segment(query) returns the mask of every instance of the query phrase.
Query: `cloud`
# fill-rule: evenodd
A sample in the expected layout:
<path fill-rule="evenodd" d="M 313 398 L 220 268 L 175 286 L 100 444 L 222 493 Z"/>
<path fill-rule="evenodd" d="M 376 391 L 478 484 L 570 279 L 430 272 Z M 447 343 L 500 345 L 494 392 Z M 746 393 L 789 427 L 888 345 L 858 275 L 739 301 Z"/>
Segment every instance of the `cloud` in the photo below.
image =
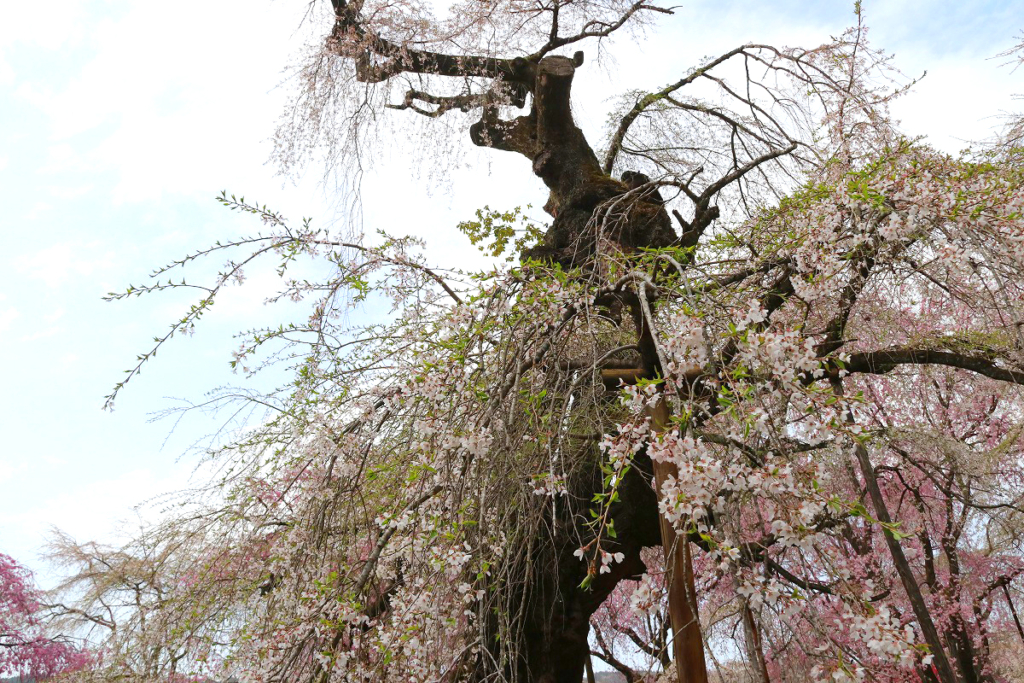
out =
<path fill-rule="evenodd" d="M 25 213 L 25 219 L 30 222 L 39 220 L 44 217 L 52 210 L 52 206 L 48 202 L 35 202 L 31 208 Z"/>
<path fill-rule="evenodd" d="M 28 468 L 26 462 L 20 461 L 0 460 L 0 484 L 4 484 L 13 479 L 19 474 L 25 472 Z"/>
<path fill-rule="evenodd" d="M 45 3 L 36 2 L 4 3 L 3 20 L 0 24 L 0 84 L 10 84 L 16 80 L 38 75 L 31 72 L 37 62 L 25 61 L 29 66 L 23 67 L 21 73 L 17 73 L 8 58 L 11 53 L 26 46 L 32 46 L 52 50 L 62 49 L 66 50 L 81 43 L 88 36 L 86 10 L 87 3 L 81 0 L 55 0 Z"/>
<path fill-rule="evenodd" d="M 9 47 L 19 44 L 32 44 L 51 49 L 74 44 L 80 35 L 82 26 L 86 24 L 86 14 L 89 3 L 82 0 L 56 0 L 46 3 L 15 3 L 5 6 L 4 13 L 5 20 L 0 26 L 0 44 Z"/>
<path fill-rule="evenodd" d="M 31 334 L 21 337 L 20 341 L 25 342 L 34 341 L 58 335 L 64 332 L 64 327 L 53 326 L 51 327 L 37 331 Z"/>
<path fill-rule="evenodd" d="M 17 87 L 17 97 L 39 109 L 49 121 L 52 146 L 44 171 L 115 171 L 120 181 L 113 190 L 114 202 L 152 201 L 168 193 L 211 193 L 227 184 L 243 186 L 268 176 L 262 166 L 270 149 L 258 142 L 267 138 L 283 105 L 284 93 L 276 91 L 281 67 L 295 47 L 279 35 L 280 24 L 267 19 L 267 14 L 293 17 L 290 9 L 274 3 L 255 11 L 250 2 L 231 0 L 213 5 L 199 0 L 184 0 L 169 14 L 163 6 L 141 3 L 129 4 L 127 12 L 114 16 L 95 15 L 84 18 L 81 33 L 88 36 L 91 54 L 68 81 L 38 77 Z M 188 36 L 189 49 L 182 49 L 182 36 Z"/>
<path fill-rule="evenodd" d="M 47 149 L 45 162 L 39 169 L 40 173 L 50 174 L 65 173 L 87 173 L 94 170 L 94 166 L 81 156 L 80 152 L 69 144 L 61 143 L 50 145 Z"/>
<path fill-rule="evenodd" d="M 13 83 L 15 78 L 14 71 L 2 53 L 0 53 L 0 85 L 7 85 Z"/>
<path fill-rule="evenodd" d="M 92 184 L 85 184 L 73 187 L 57 186 L 52 186 L 49 190 L 51 195 L 60 199 L 70 200 L 85 196 L 91 192 L 96 187 Z"/>
<path fill-rule="evenodd" d="M 121 472 L 112 476 L 91 478 L 87 483 L 57 486 L 37 490 L 37 496 L 24 502 L 14 513 L 5 515 L 5 527 L 2 539 L 5 550 L 37 572 L 41 583 L 45 584 L 55 578 L 42 563 L 31 561 L 34 554 L 40 551 L 52 527 L 56 527 L 78 539 L 114 543 L 125 540 L 142 523 L 157 521 L 161 515 L 161 507 L 155 504 L 170 490 L 182 490 L 189 484 L 189 469 L 179 465 L 161 472 L 154 469 L 140 468 Z M 0 482 L 5 471 L 0 468 Z"/>
<path fill-rule="evenodd" d="M 948 152 L 954 153 L 974 142 L 990 137 L 1001 124 L 998 114 L 1014 107 L 1012 96 L 1016 84 L 1009 70 L 998 69 L 996 64 L 977 57 L 970 59 L 952 57 L 934 60 L 929 66 L 928 75 L 915 86 L 912 92 L 894 104 L 894 113 L 903 123 L 903 127 L 910 135 L 927 135 L 928 142 Z"/>
<path fill-rule="evenodd" d="M 10 308 L 0 309 L 0 333 L 5 333 L 10 327 L 15 318 L 19 316 L 18 310 L 12 307 Z"/>
<path fill-rule="evenodd" d="M 99 243 L 84 244 L 80 242 L 69 241 L 51 245 L 31 254 L 15 258 L 15 269 L 30 277 L 42 280 L 51 286 L 60 286 L 77 277 L 89 277 L 110 270 L 114 262 L 110 252 L 101 252 Z"/>

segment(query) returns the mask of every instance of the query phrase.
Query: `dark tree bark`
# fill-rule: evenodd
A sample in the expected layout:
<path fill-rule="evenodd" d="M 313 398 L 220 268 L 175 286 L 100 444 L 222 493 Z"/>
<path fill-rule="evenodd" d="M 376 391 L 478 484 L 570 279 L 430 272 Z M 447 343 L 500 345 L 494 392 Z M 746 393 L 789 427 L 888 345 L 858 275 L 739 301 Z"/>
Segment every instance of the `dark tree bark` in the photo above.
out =
<path fill-rule="evenodd" d="M 611 564 L 609 573 L 595 575 L 587 588 L 580 587 L 591 569 L 574 554 L 579 546 L 579 530 L 572 527 L 585 517 L 593 492 L 601 490 L 602 481 L 596 452 L 587 456 L 594 464 L 591 475 L 570 483 L 571 493 L 556 524 L 548 525 L 549 536 L 535 541 L 531 555 L 535 558 L 527 581 L 520 586 L 508 588 L 514 593 L 512 603 L 519 602 L 524 606 L 520 658 L 503 672 L 519 680 L 540 683 L 577 683 L 582 680 L 590 653 L 589 640 L 590 618 L 621 580 L 638 578 L 647 570 L 640 556 L 641 548 L 659 545 L 657 501 L 649 482 L 652 462 L 644 456 L 638 457 L 636 467 L 628 472 L 620 488 L 620 500 L 611 510 L 618 538 L 604 540 L 610 552 L 623 552 L 624 562 Z M 497 640 L 492 640 L 494 661 L 499 656 Z M 481 678 L 486 677 L 488 669 L 486 662 L 481 662 Z M 497 635 L 495 625 L 491 634 Z"/>
<path fill-rule="evenodd" d="M 629 252 L 639 248 L 670 246 L 678 240 L 670 219 L 661 202 L 650 198 L 634 202 L 625 221 L 618 221 L 610 234 L 599 234 L 603 227 L 595 218 L 596 211 L 601 204 L 627 192 L 631 188 L 606 173 L 584 135 L 574 122 L 570 106 L 572 82 L 577 64 L 582 63 L 582 53 L 577 53 L 576 59 L 551 55 L 540 60 L 535 69 L 524 69 L 524 75 L 534 77 L 529 89 L 533 94 L 531 110 L 528 115 L 510 121 L 498 120 L 495 109 L 485 110 L 483 119 L 472 127 L 470 133 L 474 144 L 520 153 L 531 160 L 534 173 L 542 179 L 551 192 L 548 207 L 554 218 L 543 244 L 525 253 L 523 257 L 554 261 L 568 267 L 582 265 L 592 254 L 598 236 L 610 239 Z"/>

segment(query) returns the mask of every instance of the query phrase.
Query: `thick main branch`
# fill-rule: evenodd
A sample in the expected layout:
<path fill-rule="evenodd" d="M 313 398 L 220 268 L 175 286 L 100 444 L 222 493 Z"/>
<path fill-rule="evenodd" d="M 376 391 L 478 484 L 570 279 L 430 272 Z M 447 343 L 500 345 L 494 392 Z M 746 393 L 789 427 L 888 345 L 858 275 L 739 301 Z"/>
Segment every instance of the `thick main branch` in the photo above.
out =
<path fill-rule="evenodd" d="M 967 370 L 998 380 L 1024 385 L 1024 370 L 999 366 L 994 361 L 951 351 L 908 347 L 852 354 L 844 367 L 850 372 L 877 374 L 884 374 L 902 365 L 923 365 L 927 364 L 942 365 Z"/>

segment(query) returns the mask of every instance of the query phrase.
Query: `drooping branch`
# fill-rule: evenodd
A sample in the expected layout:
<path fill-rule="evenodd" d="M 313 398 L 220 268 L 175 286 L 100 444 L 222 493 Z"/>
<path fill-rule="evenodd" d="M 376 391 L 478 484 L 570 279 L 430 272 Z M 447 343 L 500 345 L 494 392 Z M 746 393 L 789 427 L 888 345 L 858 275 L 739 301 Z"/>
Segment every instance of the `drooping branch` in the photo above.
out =
<path fill-rule="evenodd" d="M 618 155 L 622 148 L 623 141 L 631 126 L 641 114 L 666 96 L 693 82 L 702 76 L 707 71 L 748 49 L 757 46 L 749 45 L 743 45 L 724 54 L 676 82 L 655 93 L 649 94 L 638 100 L 634 106 L 620 121 L 612 138 L 602 167 L 606 173 L 611 173 Z"/>
<path fill-rule="evenodd" d="M 797 149 L 797 142 L 791 142 L 788 146 L 771 150 L 759 156 L 736 168 L 707 187 L 701 195 L 702 202 L 708 202 L 719 192 L 731 183 L 741 178 L 751 171 L 765 163 L 791 153 Z"/>

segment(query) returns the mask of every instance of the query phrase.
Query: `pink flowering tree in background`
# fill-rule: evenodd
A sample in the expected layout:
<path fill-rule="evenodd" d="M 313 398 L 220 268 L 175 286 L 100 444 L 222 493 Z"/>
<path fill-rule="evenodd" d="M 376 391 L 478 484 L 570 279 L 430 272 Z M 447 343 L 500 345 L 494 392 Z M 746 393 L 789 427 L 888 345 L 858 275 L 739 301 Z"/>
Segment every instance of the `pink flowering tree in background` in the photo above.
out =
<path fill-rule="evenodd" d="M 198 286 L 204 294 L 139 361 L 108 402 L 173 335 L 186 332 L 262 257 L 278 266 L 281 299 L 309 303 L 305 314 L 287 325 L 247 332 L 231 364 L 248 377 L 273 360 L 289 367 L 292 383 L 264 394 L 224 389 L 212 401 L 260 406 L 267 412 L 210 455 L 216 479 L 122 549 L 56 539 L 53 553 L 70 574 L 53 599 L 67 628 L 88 629 L 102 659 L 79 680 L 168 680 L 236 675 L 250 681 L 429 681 L 578 683 L 598 658 L 636 681 L 861 681 L 942 683 L 1010 681 L 1021 675 L 1024 511 L 1024 171 L 1013 127 L 997 142 L 953 158 L 906 137 L 888 118 L 887 107 L 908 85 L 856 27 L 813 50 L 745 44 L 708 59 L 664 87 L 636 82 L 611 113 L 607 137 L 596 147 L 573 122 L 571 87 L 588 47 L 670 10 L 649 3 L 469 1 L 441 20 L 417 5 L 362 2 L 322 4 L 326 38 L 314 46 L 277 151 L 285 167 L 319 153 L 352 173 L 373 133 L 399 116 L 419 116 L 428 131 L 465 135 L 480 148 L 523 155 L 549 191 L 544 222 L 517 210 L 483 210 L 459 228 L 492 257 L 518 251 L 518 264 L 474 272 L 432 268 L 415 239 L 350 239 L 228 195 L 220 201 L 263 222 L 261 233 L 193 252 L 112 300 Z M 182 281 L 175 271 L 211 255 L 229 260 L 209 281 Z M 391 314 L 359 324 L 365 307 Z"/>
<path fill-rule="evenodd" d="M 30 572 L 10 557 L 0 553 L 0 676 L 19 676 L 38 680 L 42 680 L 85 667 L 89 662 L 88 654 L 77 647 L 71 639 L 52 637 L 46 629 L 45 611 L 41 602 L 42 596 L 39 590 L 34 586 Z"/>

